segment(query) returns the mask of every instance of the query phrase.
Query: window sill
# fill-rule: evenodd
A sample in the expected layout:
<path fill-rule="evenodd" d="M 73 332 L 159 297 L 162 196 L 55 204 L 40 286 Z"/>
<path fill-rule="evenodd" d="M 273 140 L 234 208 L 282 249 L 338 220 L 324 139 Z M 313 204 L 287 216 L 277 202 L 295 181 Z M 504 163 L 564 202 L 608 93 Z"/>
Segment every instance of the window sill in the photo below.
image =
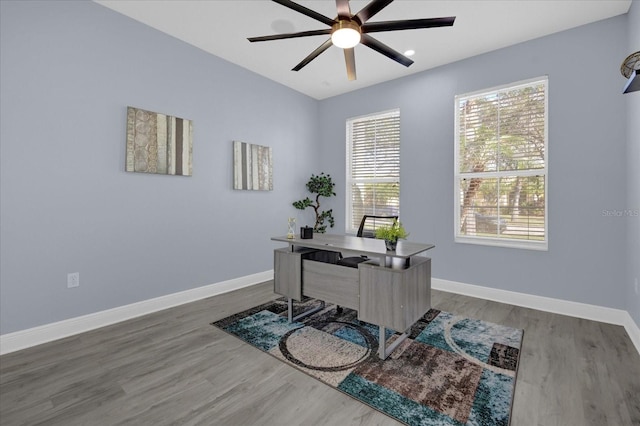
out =
<path fill-rule="evenodd" d="M 522 249 L 541 251 L 548 251 L 548 241 L 535 241 L 513 240 L 502 238 L 480 237 L 456 236 L 454 241 L 457 243 L 481 245 L 499 247 Z"/>

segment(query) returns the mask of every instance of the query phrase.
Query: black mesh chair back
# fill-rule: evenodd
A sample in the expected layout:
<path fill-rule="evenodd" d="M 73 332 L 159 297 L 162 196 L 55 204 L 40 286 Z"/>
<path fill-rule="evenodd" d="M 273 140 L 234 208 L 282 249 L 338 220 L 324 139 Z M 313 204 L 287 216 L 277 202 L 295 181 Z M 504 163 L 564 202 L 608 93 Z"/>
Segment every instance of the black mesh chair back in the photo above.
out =
<path fill-rule="evenodd" d="M 398 220 L 398 216 L 388 216 L 368 215 L 364 215 L 359 226 L 357 233 L 357 237 L 375 238 L 375 231 L 378 227 L 385 226 L 391 226 L 394 222 Z"/>
<path fill-rule="evenodd" d="M 391 226 L 394 222 L 398 220 L 398 216 L 388 216 L 368 215 L 364 215 L 357 232 L 357 237 L 375 238 L 375 231 L 378 227 L 385 226 Z M 336 264 L 349 267 L 357 268 L 360 263 L 369 260 L 366 256 L 356 256 L 352 257 L 340 258 Z"/>

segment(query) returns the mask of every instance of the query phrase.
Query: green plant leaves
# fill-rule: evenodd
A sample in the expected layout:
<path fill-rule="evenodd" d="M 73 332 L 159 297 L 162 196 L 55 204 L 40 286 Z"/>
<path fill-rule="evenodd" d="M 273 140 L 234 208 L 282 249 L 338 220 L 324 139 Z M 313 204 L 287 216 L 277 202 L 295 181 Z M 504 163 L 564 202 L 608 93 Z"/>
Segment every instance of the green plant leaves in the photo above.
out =
<path fill-rule="evenodd" d="M 318 233 L 322 233 L 326 232 L 327 225 L 325 224 L 325 220 L 327 221 L 330 227 L 334 227 L 334 219 L 332 215 L 332 209 L 325 211 L 320 211 L 320 197 L 328 197 L 335 196 L 334 188 L 335 186 L 330 175 L 322 173 L 319 175 L 312 174 L 306 185 L 308 191 L 316 195 L 315 203 L 308 197 L 302 200 L 296 201 L 292 203 L 295 208 L 301 210 L 311 207 L 314 209 L 316 216 L 316 222 L 314 226 L 314 232 Z"/>

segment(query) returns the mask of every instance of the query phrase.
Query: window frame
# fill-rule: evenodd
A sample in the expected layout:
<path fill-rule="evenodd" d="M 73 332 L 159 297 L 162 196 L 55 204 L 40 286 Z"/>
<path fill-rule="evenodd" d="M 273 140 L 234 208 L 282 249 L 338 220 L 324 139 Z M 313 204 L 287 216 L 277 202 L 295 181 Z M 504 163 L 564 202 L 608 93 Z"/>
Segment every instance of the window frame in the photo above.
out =
<path fill-rule="evenodd" d="M 387 110 L 359 116 L 353 117 L 347 119 L 345 128 L 346 132 L 346 142 L 345 146 L 346 150 L 345 185 L 345 234 L 357 234 L 358 224 L 351 228 L 353 211 L 352 198 L 352 185 L 354 182 L 383 183 L 396 183 L 398 186 L 398 209 L 397 214 L 400 215 L 400 151 L 398 154 L 398 177 L 376 178 L 372 179 L 352 178 L 352 168 L 353 164 L 352 151 L 352 144 L 353 144 L 351 131 L 352 127 L 352 123 L 362 120 L 377 118 L 383 119 L 383 118 L 397 115 L 398 125 L 398 150 L 400 150 L 400 144 L 401 140 L 400 131 L 400 107 Z"/>
<path fill-rule="evenodd" d="M 459 243 L 472 244 L 544 251 L 548 251 L 549 233 L 549 217 L 548 213 L 549 201 L 548 195 L 549 181 L 549 155 L 548 144 L 549 140 L 548 133 L 549 126 L 548 117 L 548 101 L 549 87 L 548 76 L 543 76 L 484 89 L 455 96 L 454 105 L 455 114 L 454 145 L 454 242 Z M 495 171 L 491 172 L 460 172 L 460 102 L 470 98 L 493 95 L 534 85 L 544 84 L 544 167 L 535 169 Z M 463 235 L 460 231 L 461 223 L 461 200 L 460 191 L 463 175 L 467 178 L 494 178 L 544 176 L 544 240 L 512 239 L 501 237 Z"/>

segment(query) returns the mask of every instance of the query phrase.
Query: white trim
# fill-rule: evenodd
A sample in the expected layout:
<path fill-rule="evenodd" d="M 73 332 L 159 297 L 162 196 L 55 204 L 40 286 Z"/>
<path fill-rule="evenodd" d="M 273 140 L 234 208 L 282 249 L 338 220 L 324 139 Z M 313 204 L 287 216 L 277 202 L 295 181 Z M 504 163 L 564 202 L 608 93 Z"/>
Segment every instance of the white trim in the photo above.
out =
<path fill-rule="evenodd" d="M 548 197 L 549 177 L 549 112 L 549 81 L 548 74 L 538 77 L 454 96 L 454 222 L 454 242 L 461 243 L 503 247 L 510 248 L 548 251 L 549 231 Z M 544 167 L 539 169 L 511 170 L 488 172 L 460 172 L 460 102 L 472 98 L 476 98 L 528 87 L 540 84 L 544 84 Z M 544 241 L 515 238 L 496 238 L 481 236 L 472 236 L 460 234 L 460 215 L 461 211 L 460 200 L 460 186 L 462 180 L 479 177 L 498 179 L 502 177 L 516 176 L 531 177 L 540 175 L 544 177 Z M 501 207 L 498 201 L 498 212 Z"/>
<path fill-rule="evenodd" d="M 622 324 L 627 332 L 632 342 L 640 354 L 640 329 L 639 325 L 635 323 L 635 322 L 631 316 L 627 311 L 625 320 L 626 321 Z"/>
<path fill-rule="evenodd" d="M 400 108 L 398 105 L 398 107 L 392 108 L 384 111 L 376 112 L 371 113 L 353 117 L 347 118 L 347 121 L 355 121 L 369 119 L 380 119 L 389 118 L 399 114 Z"/>
<path fill-rule="evenodd" d="M 99 328 L 169 308 L 225 293 L 274 279 L 272 270 L 254 274 L 192 289 L 159 297 L 90 314 L 11 333 L 0 335 L 0 355 L 16 351 L 48 342 Z"/>
<path fill-rule="evenodd" d="M 169 308 L 225 293 L 273 279 L 273 269 L 259 273 L 176 293 L 115 308 L 11 333 L 0 335 L 0 355 L 16 351 L 102 327 Z M 435 278 L 432 278 L 432 289 L 439 290 L 549 312 L 624 326 L 633 344 L 640 354 L 640 328 L 627 311 L 610 308 L 491 288 Z"/>
<path fill-rule="evenodd" d="M 548 75 L 546 74 L 541 76 L 527 79 L 519 81 L 500 85 L 489 88 L 483 89 L 454 96 L 458 99 L 462 100 L 466 100 L 470 98 L 493 94 L 499 92 L 510 90 L 515 90 L 533 85 L 533 84 L 541 81 L 548 80 Z"/>
<path fill-rule="evenodd" d="M 469 296 L 548 312 L 623 326 L 627 332 L 638 353 L 640 353 L 640 329 L 627 311 L 623 310 L 582 303 L 497 289 L 435 278 L 432 278 L 432 289 Z"/>
<path fill-rule="evenodd" d="M 548 251 L 548 242 L 546 241 L 501 238 L 484 237 L 472 236 L 462 236 L 456 235 L 454 239 L 455 243 L 471 244 L 487 246 L 503 247 L 521 249 L 544 251 Z"/>
<path fill-rule="evenodd" d="M 345 156 L 346 161 L 345 172 L 345 233 L 355 235 L 359 225 L 351 227 L 353 214 L 352 185 L 355 183 L 382 183 L 387 182 L 400 184 L 400 176 L 395 177 L 383 178 L 376 177 L 372 178 L 352 178 L 353 158 L 352 159 L 353 134 L 353 126 L 354 122 L 379 120 L 398 117 L 398 127 L 400 133 L 398 143 L 401 143 L 401 124 L 400 107 L 392 109 L 376 113 L 367 114 L 361 116 L 348 118 L 345 123 L 346 134 L 345 135 L 345 147 L 346 151 Z M 375 215 L 375 211 L 371 213 Z M 399 208 L 397 213 L 399 215 Z"/>

